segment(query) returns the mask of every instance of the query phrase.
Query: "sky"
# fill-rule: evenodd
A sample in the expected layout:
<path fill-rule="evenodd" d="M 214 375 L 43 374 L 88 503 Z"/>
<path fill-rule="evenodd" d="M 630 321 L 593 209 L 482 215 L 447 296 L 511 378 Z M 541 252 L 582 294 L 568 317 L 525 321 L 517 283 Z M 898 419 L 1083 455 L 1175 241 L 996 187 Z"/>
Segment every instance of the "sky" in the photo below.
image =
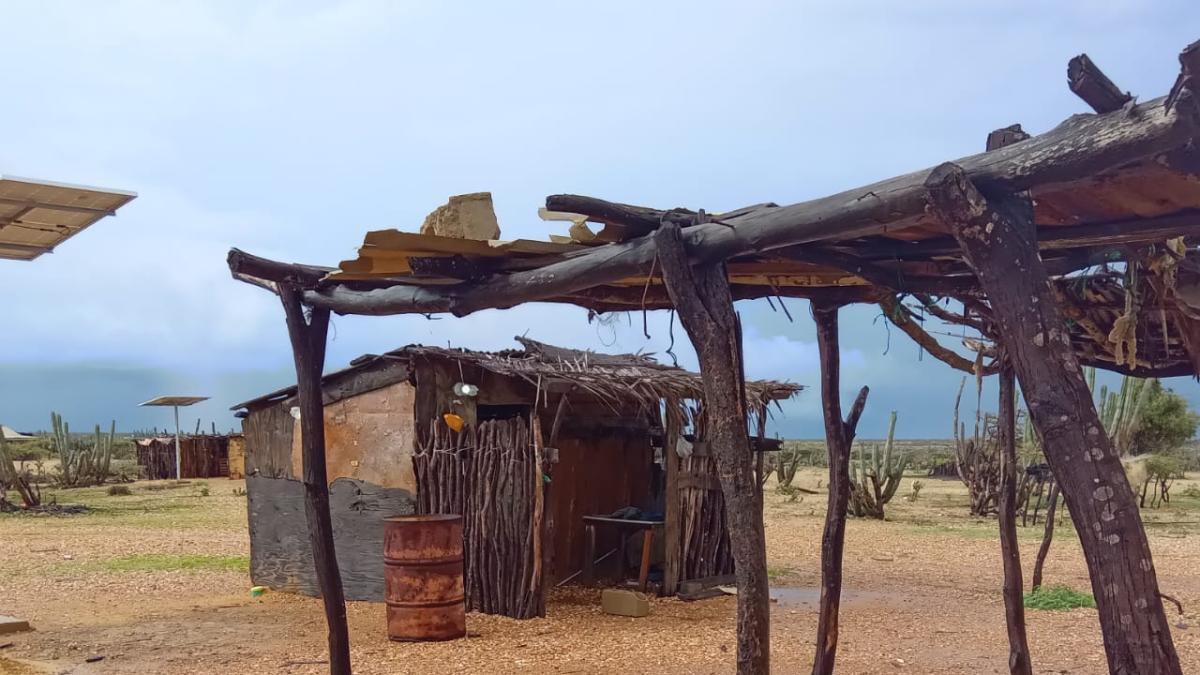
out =
<path fill-rule="evenodd" d="M 755 203 L 802 201 L 981 151 L 988 131 L 1017 122 L 1035 134 L 1088 107 L 1066 89 L 1068 59 L 1085 50 L 1117 84 L 1145 100 L 1166 93 L 1178 72 L 1177 53 L 1199 36 L 1200 3 L 1185 1 L 948 2 L 603 2 L 222 2 L 133 0 L 3 4 L 6 105 L 0 108 L 0 173 L 137 191 L 134 202 L 33 263 L 0 262 L 0 422 L 25 430 L 44 429 L 53 410 L 81 429 L 113 420 L 126 431 L 169 426 L 170 411 L 136 407 L 157 394 L 207 394 L 212 400 L 183 412 L 184 426 L 236 427 L 229 405 L 295 381 L 282 312 L 273 295 L 231 279 L 224 259 L 230 246 L 278 259 L 327 265 L 352 256 L 367 229 L 413 229 L 451 194 L 492 191 L 504 238 L 542 238 L 563 228 L 536 218 L 546 194 L 575 193 L 655 207 L 683 206 L 717 212 Z M 667 314 L 650 314 L 646 340 L 640 314 L 589 323 L 582 309 L 533 304 L 456 319 L 334 317 L 327 368 L 339 368 L 358 355 L 416 342 L 487 349 L 511 348 L 513 335 L 608 352 L 664 351 L 670 343 Z M 959 374 L 927 356 L 869 306 L 842 312 L 844 398 L 865 383 L 873 389 L 859 435 L 880 436 L 891 410 L 899 411 L 898 437 L 947 437 Z M 741 303 L 748 374 L 811 385 L 775 417 L 772 431 L 789 437 L 821 437 L 815 334 L 805 302 L 789 301 L 792 322 L 761 300 Z M 674 350 L 685 367 L 696 363 L 678 324 Z M 1200 386 L 1179 378 L 1166 383 L 1200 404 Z"/>

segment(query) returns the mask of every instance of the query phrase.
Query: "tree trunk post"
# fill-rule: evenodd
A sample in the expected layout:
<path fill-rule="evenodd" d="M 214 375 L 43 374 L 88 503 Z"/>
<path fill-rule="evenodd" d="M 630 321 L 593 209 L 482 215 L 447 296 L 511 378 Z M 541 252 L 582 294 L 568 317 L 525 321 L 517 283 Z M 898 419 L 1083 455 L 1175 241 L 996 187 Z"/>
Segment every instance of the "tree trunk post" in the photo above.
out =
<path fill-rule="evenodd" d="M 846 420 L 842 418 L 840 398 L 840 360 L 838 314 L 839 306 L 813 302 L 811 308 L 817 331 L 820 363 L 822 404 L 829 460 L 828 497 L 826 516 L 822 540 L 821 567 L 822 580 L 815 657 L 812 671 L 813 675 L 828 675 L 834 672 L 839 632 L 839 615 L 846 519 L 850 489 L 849 476 L 850 451 L 858 420 L 865 406 L 869 391 L 866 386 L 861 389 Z"/>
<path fill-rule="evenodd" d="M 1031 199 L 1026 195 L 983 195 L 957 165 L 944 163 L 931 173 L 926 183 L 930 208 L 951 227 L 966 260 L 985 290 L 998 323 L 1002 345 L 1016 372 L 1033 421 L 1043 441 L 1047 460 L 1055 475 L 1080 538 L 1095 596 L 1110 672 L 1119 675 L 1139 673 L 1182 674 L 1159 594 L 1151 553 L 1136 503 L 1119 459 L 1100 422 L 1062 316 L 1037 251 Z"/>
<path fill-rule="evenodd" d="M 330 675 L 350 675 L 351 669 L 347 621 L 343 587 L 335 552 L 329 501 L 328 480 L 326 466 L 322 382 L 330 310 L 315 307 L 307 321 L 301 299 L 301 291 L 292 285 L 280 283 L 279 290 L 293 351 L 297 381 L 298 406 L 300 410 L 303 481 L 305 493 L 305 509 L 316 574 L 327 620 Z"/>
<path fill-rule="evenodd" d="M 1026 627 L 1023 603 L 1023 583 L 1016 523 L 1016 506 L 1017 458 L 1015 438 L 1016 423 L 1014 370 L 1005 358 L 999 373 L 998 431 L 1001 454 L 1001 483 L 998 510 L 998 516 L 1004 580 L 1002 589 L 1009 646 L 1009 671 L 1014 675 L 1033 675 L 1026 633 Z"/>
<path fill-rule="evenodd" d="M 1055 513 L 1059 497 L 1059 492 L 1057 484 L 1051 486 L 1045 515 L 1044 536 L 1036 557 L 1031 580 L 1031 590 L 1037 589 L 1042 585 L 1044 565 L 1051 545 L 1055 526 Z"/>
<path fill-rule="evenodd" d="M 738 346 L 738 325 L 724 263 L 707 264 L 692 268 L 677 224 L 665 223 L 654 235 L 664 282 L 681 321 L 696 350 L 704 383 L 704 409 L 710 450 L 715 458 L 723 494 L 737 583 L 737 672 L 742 675 L 758 675 L 769 673 L 769 593 L 766 564 L 765 536 L 759 492 L 749 440 L 747 412 L 743 395 L 743 383 L 737 380 L 741 369 Z"/>

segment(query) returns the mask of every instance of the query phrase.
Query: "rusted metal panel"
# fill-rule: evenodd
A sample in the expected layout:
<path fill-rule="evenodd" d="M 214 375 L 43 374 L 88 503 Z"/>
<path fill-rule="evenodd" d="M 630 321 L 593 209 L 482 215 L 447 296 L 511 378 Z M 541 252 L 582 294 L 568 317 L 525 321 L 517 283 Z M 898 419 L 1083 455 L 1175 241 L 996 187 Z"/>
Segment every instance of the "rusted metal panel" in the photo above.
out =
<path fill-rule="evenodd" d="M 330 483 L 339 478 L 352 478 L 388 488 L 401 488 L 415 493 L 416 485 L 411 463 L 414 444 L 414 387 L 405 381 L 340 400 L 325 406 L 326 466 Z M 293 420 L 291 459 L 292 475 L 301 475 L 300 431 L 299 420 Z"/>
<path fill-rule="evenodd" d="M 448 640 L 465 637 L 465 596 L 463 578 L 463 523 L 460 515 L 434 514 L 396 517 L 385 519 L 384 551 L 388 638 L 397 641 Z"/>

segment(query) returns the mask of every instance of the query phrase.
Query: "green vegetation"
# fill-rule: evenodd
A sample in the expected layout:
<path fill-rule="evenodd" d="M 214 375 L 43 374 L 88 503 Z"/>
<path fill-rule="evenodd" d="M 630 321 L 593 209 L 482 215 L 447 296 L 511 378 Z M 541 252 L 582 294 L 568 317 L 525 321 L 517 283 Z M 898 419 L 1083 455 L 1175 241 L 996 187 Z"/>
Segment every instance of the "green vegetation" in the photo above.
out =
<path fill-rule="evenodd" d="M 100 561 L 85 566 L 96 570 L 115 572 L 201 571 L 220 571 L 249 572 L 249 556 L 187 554 L 181 555 L 159 554 L 138 554 Z"/>
<path fill-rule="evenodd" d="M 1146 386 L 1150 388 L 1147 400 L 1141 413 L 1140 424 L 1133 434 L 1129 449 L 1132 454 L 1157 453 L 1179 454 L 1195 435 L 1200 421 L 1200 415 L 1190 410 L 1186 399 L 1170 389 L 1166 388 L 1157 380 L 1152 380 Z"/>
<path fill-rule="evenodd" d="M 1067 586 L 1058 585 L 1047 587 L 1039 587 L 1024 595 L 1024 606 L 1031 609 L 1050 610 L 1066 610 L 1078 608 L 1096 608 L 1094 596 L 1079 592 Z"/>

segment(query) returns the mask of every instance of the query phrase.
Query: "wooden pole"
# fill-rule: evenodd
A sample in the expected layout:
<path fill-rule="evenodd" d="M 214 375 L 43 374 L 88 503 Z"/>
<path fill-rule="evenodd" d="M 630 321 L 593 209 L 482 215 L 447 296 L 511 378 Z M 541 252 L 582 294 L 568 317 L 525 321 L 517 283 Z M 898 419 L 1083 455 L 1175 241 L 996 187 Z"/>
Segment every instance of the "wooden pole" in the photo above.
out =
<path fill-rule="evenodd" d="M 704 383 L 704 409 L 707 441 L 716 463 L 724 499 L 730 544 L 734 559 L 737 584 L 737 673 L 744 675 L 769 673 L 769 592 L 766 564 L 765 536 L 760 498 L 749 441 L 747 413 L 738 376 L 741 369 L 738 348 L 738 323 L 723 262 L 691 267 L 678 224 L 667 222 L 654 235 L 664 281 L 684 327 L 696 350 Z"/>
<path fill-rule="evenodd" d="M 1031 580 L 1031 590 L 1039 588 L 1042 584 L 1044 566 L 1052 541 L 1055 524 L 1055 513 L 1059 498 L 1059 491 L 1058 484 L 1053 484 L 1050 489 L 1045 516 L 1044 535 L 1036 557 Z"/>
<path fill-rule="evenodd" d="M 322 387 L 321 381 L 324 364 L 329 316 L 329 310 L 313 308 L 307 321 L 301 301 L 301 292 L 296 286 L 280 284 L 279 293 L 284 309 L 296 370 L 298 403 L 300 410 L 302 459 L 306 517 L 318 584 L 323 601 L 328 629 L 330 675 L 350 675 L 351 668 L 347 621 L 343 587 L 335 552 L 329 502 L 328 481 L 326 466 Z"/>
<path fill-rule="evenodd" d="M 1037 252 L 1030 198 L 993 193 L 984 196 L 958 166 L 946 163 L 931 172 L 927 185 L 931 207 L 952 229 L 966 259 L 988 295 L 1004 349 L 1018 377 L 1032 419 L 1043 441 L 1045 454 L 1069 508 L 1087 562 L 1111 673 L 1161 673 L 1179 675 L 1182 671 L 1160 598 L 1157 580 L 1142 520 L 1120 460 L 1103 428 L 1070 341 L 1069 332 Z"/>
<path fill-rule="evenodd" d="M 1001 454 L 1001 482 L 998 509 L 999 529 L 1004 578 L 1002 592 L 1005 605 L 1005 615 L 1009 646 L 1009 671 L 1014 675 L 1032 675 L 1031 659 L 1027 642 L 1023 598 L 1023 584 L 1016 521 L 1016 472 L 1017 458 L 1015 437 L 1016 417 L 1014 373 L 1010 364 L 1006 362 L 1002 365 L 999 375 L 998 431 Z"/>
<path fill-rule="evenodd" d="M 829 463 L 829 484 L 827 509 L 822 542 L 821 565 L 822 580 L 815 656 L 812 672 L 816 675 L 828 675 L 834 671 L 839 631 L 839 617 L 846 518 L 850 491 L 849 476 L 850 449 L 858 421 L 865 406 L 869 390 L 866 386 L 861 389 L 845 421 L 842 417 L 840 399 L 840 353 L 838 335 L 838 306 L 813 303 L 811 307 L 816 326 L 821 368 L 821 390 Z"/>

